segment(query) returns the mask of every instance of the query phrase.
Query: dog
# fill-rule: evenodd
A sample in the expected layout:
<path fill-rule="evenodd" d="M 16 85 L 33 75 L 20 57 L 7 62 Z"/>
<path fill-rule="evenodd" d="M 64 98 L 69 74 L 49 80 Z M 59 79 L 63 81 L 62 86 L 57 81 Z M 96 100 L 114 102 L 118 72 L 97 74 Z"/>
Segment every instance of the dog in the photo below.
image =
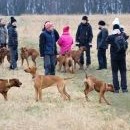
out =
<path fill-rule="evenodd" d="M 24 70 L 26 73 L 30 73 L 32 76 L 32 77 L 34 80 L 35 96 L 36 94 L 35 99 L 36 101 L 40 101 L 38 100 L 42 101 L 42 89 L 44 89 L 48 87 L 51 87 L 52 85 L 56 85 L 59 92 L 65 101 L 66 100 L 70 100 L 70 95 L 66 92 L 65 87 L 65 80 L 72 79 L 70 78 L 66 78 L 64 79 L 58 76 L 50 75 L 45 75 L 47 76 L 41 75 L 39 75 L 36 73 L 37 69 L 36 67 L 30 67 Z"/>
<path fill-rule="evenodd" d="M 6 102 L 8 100 L 7 95 L 8 92 L 11 87 L 19 87 L 23 84 L 17 79 L 7 79 L 9 80 L 5 79 L 0 79 L 0 92 L 3 96 Z"/>
<path fill-rule="evenodd" d="M 80 58 L 83 52 L 87 50 L 86 47 L 82 46 L 84 47 L 80 47 L 79 50 L 73 50 L 71 51 L 71 55 L 74 61 L 74 69 L 76 69 L 76 65 L 77 63 L 80 67 L 81 68 Z"/>
<path fill-rule="evenodd" d="M 104 95 L 105 95 L 105 92 L 110 91 L 110 92 L 114 92 L 114 86 L 111 84 L 105 83 L 105 82 L 100 80 L 93 76 L 87 76 L 86 74 L 86 77 L 84 81 L 85 88 L 84 92 L 87 102 L 89 100 L 88 97 L 88 93 L 94 90 L 98 92 L 99 92 L 99 103 L 102 103 L 102 97 L 106 103 L 106 104 L 110 105 L 110 104 L 106 99 Z"/>
<path fill-rule="evenodd" d="M 32 60 L 35 66 L 36 66 L 36 59 L 39 55 L 38 51 L 36 49 L 23 47 L 21 49 L 21 59 L 22 63 L 21 63 L 23 67 L 23 64 L 25 59 L 29 68 L 29 63 L 28 59 L 30 56 Z"/>
<path fill-rule="evenodd" d="M 1 48 L 0 49 L 0 65 L 4 63 L 4 60 L 7 55 L 7 60 L 10 64 L 10 57 L 9 50 L 5 47 Z"/>
<path fill-rule="evenodd" d="M 58 67 L 59 65 L 58 71 L 61 71 L 63 65 L 64 69 L 64 72 L 69 72 L 73 74 L 74 72 L 74 63 L 73 59 L 71 55 L 72 54 L 68 52 L 64 55 L 60 55 L 57 59 L 58 64 L 59 62 Z"/>

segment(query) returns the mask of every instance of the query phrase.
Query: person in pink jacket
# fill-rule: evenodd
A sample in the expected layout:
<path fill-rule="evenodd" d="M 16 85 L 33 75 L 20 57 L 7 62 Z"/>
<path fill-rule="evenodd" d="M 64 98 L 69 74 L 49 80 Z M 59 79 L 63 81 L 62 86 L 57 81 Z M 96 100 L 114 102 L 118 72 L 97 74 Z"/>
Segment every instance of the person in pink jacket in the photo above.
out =
<path fill-rule="evenodd" d="M 71 47 L 73 43 L 73 39 L 72 36 L 71 36 L 69 31 L 70 27 L 69 26 L 65 26 L 63 29 L 63 33 L 59 39 L 58 42 L 59 47 L 60 45 L 60 54 L 63 55 L 67 52 L 70 52 L 71 51 Z"/>

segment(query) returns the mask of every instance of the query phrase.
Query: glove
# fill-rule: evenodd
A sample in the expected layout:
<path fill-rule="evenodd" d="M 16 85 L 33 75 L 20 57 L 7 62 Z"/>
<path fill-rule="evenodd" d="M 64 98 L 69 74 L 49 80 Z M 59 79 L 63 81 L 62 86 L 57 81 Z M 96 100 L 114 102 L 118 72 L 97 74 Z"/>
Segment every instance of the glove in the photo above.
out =
<path fill-rule="evenodd" d="M 89 46 L 92 47 L 92 43 L 89 43 Z"/>

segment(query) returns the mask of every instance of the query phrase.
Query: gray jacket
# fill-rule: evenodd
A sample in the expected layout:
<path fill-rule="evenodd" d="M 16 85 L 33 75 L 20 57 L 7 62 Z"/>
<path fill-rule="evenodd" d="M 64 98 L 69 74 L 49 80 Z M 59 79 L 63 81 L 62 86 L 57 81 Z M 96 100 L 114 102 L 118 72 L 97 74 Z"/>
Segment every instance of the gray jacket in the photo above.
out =
<path fill-rule="evenodd" d="M 0 47 L 1 45 L 1 44 L 5 44 L 7 41 L 7 31 L 5 27 L 5 26 L 0 25 Z"/>

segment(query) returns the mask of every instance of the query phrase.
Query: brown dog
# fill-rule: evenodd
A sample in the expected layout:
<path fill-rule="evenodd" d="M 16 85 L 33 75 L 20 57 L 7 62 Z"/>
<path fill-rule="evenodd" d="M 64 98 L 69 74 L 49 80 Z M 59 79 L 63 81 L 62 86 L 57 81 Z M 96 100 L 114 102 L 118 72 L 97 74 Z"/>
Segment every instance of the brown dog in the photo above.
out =
<path fill-rule="evenodd" d="M 63 65 L 64 69 L 64 72 L 69 72 L 73 74 L 74 72 L 74 63 L 73 59 L 71 55 L 71 53 L 67 53 L 64 55 L 60 55 L 57 59 L 58 64 L 59 62 L 58 67 L 59 65 L 58 71 L 61 71 Z"/>
<path fill-rule="evenodd" d="M 0 79 L 0 93 L 3 95 L 5 100 L 7 101 L 8 99 L 7 98 L 7 94 L 8 90 L 12 87 L 19 87 L 23 84 L 17 79 L 10 79 L 8 80 Z"/>
<path fill-rule="evenodd" d="M 98 92 L 99 92 L 99 103 L 103 102 L 102 101 L 102 97 L 103 98 L 105 102 L 109 105 L 111 104 L 106 100 L 105 95 L 104 97 L 105 92 L 110 91 L 110 92 L 114 92 L 114 88 L 112 84 L 108 84 L 100 80 L 99 80 L 93 76 L 86 76 L 85 81 L 84 79 L 85 88 L 84 92 L 85 94 L 86 100 L 88 100 L 88 96 L 87 96 L 89 92 L 93 91 L 94 90 Z"/>
<path fill-rule="evenodd" d="M 9 50 L 5 47 L 1 48 L 0 49 L 0 64 L 3 64 L 4 62 L 5 57 L 7 56 L 7 59 L 9 63 L 10 61 L 10 57 Z"/>
<path fill-rule="evenodd" d="M 24 70 L 26 73 L 30 73 L 34 79 L 34 86 L 36 95 L 35 100 L 37 101 L 41 100 L 39 101 L 42 101 L 42 89 L 49 87 L 53 86 L 51 85 L 56 85 L 58 89 L 58 90 L 65 101 L 67 99 L 71 100 L 70 99 L 70 95 L 66 92 L 65 87 L 65 80 L 70 79 L 72 78 L 68 78 L 64 79 L 58 76 L 50 75 L 45 76 L 36 74 L 36 72 L 37 68 L 35 67 L 30 67 L 32 68 L 28 68 Z"/>
<path fill-rule="evenodd" d="M 22 47 L 21 50 L 21 54 L 22 66 L 24 62 L 25 59 L 29 68 L 29 63 L 28 59 L 30 56 L 32 60 L 35 66 L 36 66 L 36 59 L 39 55 L 38 51 L 35 49 L 29 48 L 29 49 L 25 47 Z"/>
<path fill-rule="evenodd" d="M 80 58 L 83 52 L 86 51 L 86 47 L 80 47 L 79 50 L 72 50 L 71 53 L 72 57 L 74 61 L 74 67 L 76 70 L 76 64 L 78 64 L 81 68 Z"/>

